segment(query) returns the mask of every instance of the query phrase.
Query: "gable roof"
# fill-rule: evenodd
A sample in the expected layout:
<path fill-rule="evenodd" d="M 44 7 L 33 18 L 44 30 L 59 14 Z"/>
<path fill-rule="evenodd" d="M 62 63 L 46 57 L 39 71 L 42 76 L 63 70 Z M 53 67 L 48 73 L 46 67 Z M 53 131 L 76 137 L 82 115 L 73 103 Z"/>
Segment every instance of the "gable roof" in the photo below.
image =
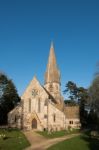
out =
<path fill-rule="evenodd" d="M 34 76 L 33 78 L 28 85 L 21 97 L 23 100 L 26 95 L 28 97 L 31 90 L 32 92 L 32 89 L 39 89 L 43 91 L 44 93 L 45 91 L 45 94 L 49 95 L 47 93 L 42 86 L 36 77 Z"/>

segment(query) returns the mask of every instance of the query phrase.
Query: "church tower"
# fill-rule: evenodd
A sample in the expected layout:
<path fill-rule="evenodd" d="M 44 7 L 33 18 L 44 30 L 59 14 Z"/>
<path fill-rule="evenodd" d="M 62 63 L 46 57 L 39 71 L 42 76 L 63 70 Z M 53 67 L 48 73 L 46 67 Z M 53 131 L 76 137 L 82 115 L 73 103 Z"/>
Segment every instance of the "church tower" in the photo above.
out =
<path fill-rule="evenodd" d="M 57 103 L 60 103 L 61 99 L 60 84 L 60 72 L 57 66 L 55 54 L 54 49 L 53 43 L 51 43 L 50 51 L 49 56 L 47 67 L 45 75 L 45 84 L 44 86 L 49 93 L 53 96 Z"/>

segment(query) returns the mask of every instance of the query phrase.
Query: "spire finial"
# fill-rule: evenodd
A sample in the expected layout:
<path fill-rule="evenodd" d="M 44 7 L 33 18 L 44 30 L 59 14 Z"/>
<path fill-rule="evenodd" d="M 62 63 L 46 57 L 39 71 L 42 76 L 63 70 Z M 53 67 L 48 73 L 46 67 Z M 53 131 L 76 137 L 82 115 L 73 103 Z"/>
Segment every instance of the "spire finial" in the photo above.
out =
<path fill-rule="evenodd" d="M 54 44 L 52 40 L 51 43 L 51 48 L 54 48 Z"/>

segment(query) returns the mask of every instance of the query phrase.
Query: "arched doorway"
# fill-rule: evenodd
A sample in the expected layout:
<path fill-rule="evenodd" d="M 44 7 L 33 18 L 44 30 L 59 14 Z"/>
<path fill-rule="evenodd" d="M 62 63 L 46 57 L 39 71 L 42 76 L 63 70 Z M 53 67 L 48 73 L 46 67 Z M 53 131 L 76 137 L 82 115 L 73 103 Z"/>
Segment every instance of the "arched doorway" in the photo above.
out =
<path fill-rule="evenodd" d="M 32 127 L 33 129 L 37 129 L 37 120 L 34 118 L 32 121 Z"/>

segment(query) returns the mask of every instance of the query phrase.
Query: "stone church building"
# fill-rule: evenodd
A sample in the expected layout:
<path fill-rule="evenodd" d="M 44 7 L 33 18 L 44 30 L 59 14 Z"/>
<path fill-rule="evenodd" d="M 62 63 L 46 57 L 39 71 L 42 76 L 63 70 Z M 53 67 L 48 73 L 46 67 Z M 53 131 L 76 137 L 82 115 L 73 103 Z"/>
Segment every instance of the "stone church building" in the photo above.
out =
<path fill-rule="evenodd" d="M 76 128 L 80 128 L 79 109 L 79 107 L 77 106 L 65 106 L 63 97 L 62 97 L 61 93 L 61 89 L 60 84 L 61 86 L 60 77 L 60 72 L 57 66 L 55 54 L 53 44 L 51 44 L 51 45 L 48 62 L 47 67 L 45 74 L 45 81 L 43 87 L 40 83 L 36 77 L 35 76 L 31 82 L 30 82 L 25 91 L 21 97 L 21 101 L 8 115 L 8 123 L 9 127 L 16 127 L 21 129 L 28 130 L 34 129 L 42 131 L 45 130 L 61 130 L 66 129 L 69 127 Z"/>

